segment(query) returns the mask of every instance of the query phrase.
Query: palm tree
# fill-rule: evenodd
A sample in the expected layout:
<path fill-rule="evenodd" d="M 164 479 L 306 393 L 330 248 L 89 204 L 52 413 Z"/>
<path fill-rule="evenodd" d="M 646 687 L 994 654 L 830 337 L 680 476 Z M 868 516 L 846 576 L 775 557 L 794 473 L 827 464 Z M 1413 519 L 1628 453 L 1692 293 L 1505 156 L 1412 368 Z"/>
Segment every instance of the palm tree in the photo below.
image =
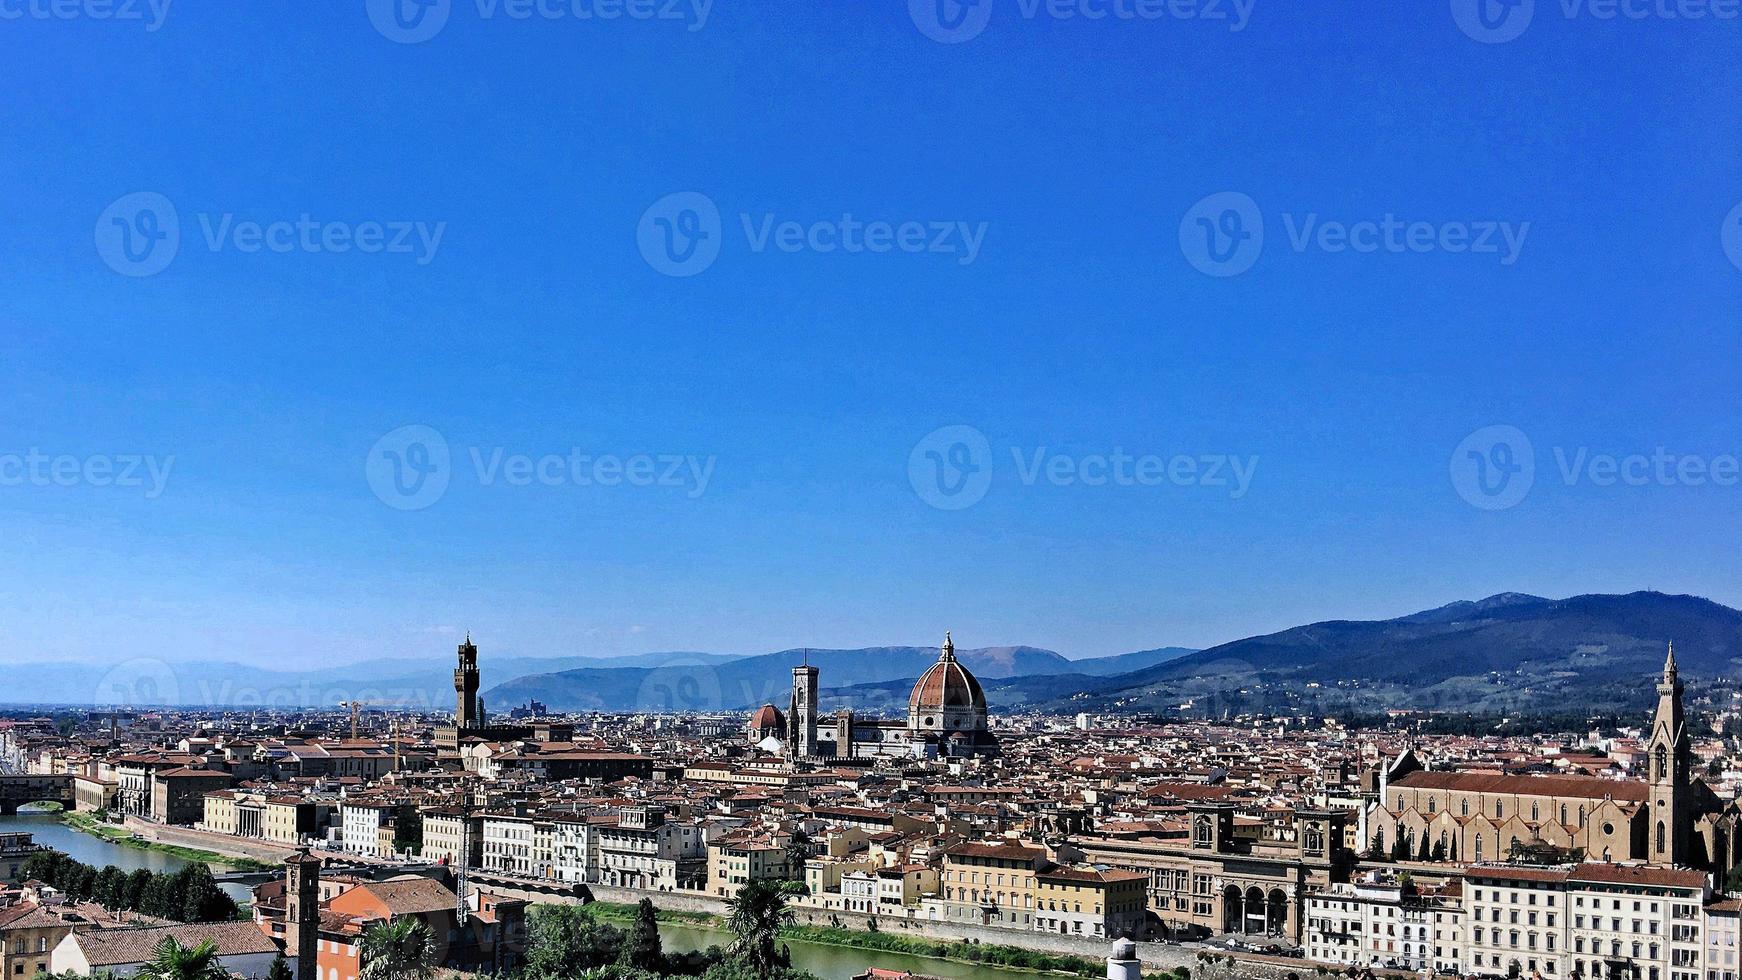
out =
<path fill-rule="evenodd" d="M 747 882 L 729 903 L 728 928 L 736 938 L 732 948 L 733 954 L 745 962 L 759 977 L 769 978 L 785 966 L 779 953 L 778 942 L 780 931 L 794 920 L 794 914 L 787 905 L 785 892 L 778 881 L 760 879 Z"/>
<path fill-rule="evenodd" d="M 359 975 L 363 980 L 429 980 L 438 964 L 435 939 L 429 927 L 416 918 L 406 917 L 371 926 L 362 936 L 360 954 L 363 965 Z"/>
<path fill-rule="evenodd" d="M 137 976 L 146 980 L 232 980 L 231 975 L 219 962 L 217 945 L 209 939 L 191 947 L 182 946 L 174 937 L 166 936 L 154 946 L 152 959 L 138 970 Z"/>

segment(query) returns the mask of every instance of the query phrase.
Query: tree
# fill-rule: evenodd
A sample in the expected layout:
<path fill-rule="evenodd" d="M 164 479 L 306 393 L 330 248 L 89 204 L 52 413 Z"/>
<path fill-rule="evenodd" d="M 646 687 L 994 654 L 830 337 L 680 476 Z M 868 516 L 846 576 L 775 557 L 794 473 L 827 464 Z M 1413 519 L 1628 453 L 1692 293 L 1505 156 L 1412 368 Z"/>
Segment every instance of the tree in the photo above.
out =
<path fill-rule="evenodd" d="M 1366 856 L 1367 860 L 1377 861 L 1384 860 L 1386 853 L 1384 846 L 1383 831 L 1375 831 L 1369 842 Z"/>
<path fill-rule="evenodd" d="M 536 980 L 553 980 L 571 977 L 576 971 L 593 969 L 617 962 L 626 940 L 622 931 L 599 921 L 583 908 L 570 905 L 541 905 L 533 907 L 529 920 L 528 940 L 525 960 L 527 976 Z"/>
<path fill-rule="evenodd" d="M 1390 857 L 1393 862 L 1407 861 L 1411 854 L 1410 842 L 1407 835 L 1400 831 L 1393 844 Z"/>
<path fill-rule="evenodd" d="M 421 851 L 423 844 L 423 821 L 422 812 L 415 806 L 402 807 L 395 821 L 395 831 L 394 848 L 398 851 Z"/>
<path fill-rule="evenodd" d="M 110 910 L 119 910 L 125 908 L 127 884 L 127 874 L 115 865 L 108 865 L 97 875 L 92 899 Z"/>
<path fill-rule="evenodd" d="M 1431 851 L 1428 836 L 1425 831 L 1421 837 L 1417 857 L 1419 861 L 1426 862 L 1431 859 Z"/>
<path fill-rule="evenodd" d="M 660 972 L 665 964 L 661 940 L 658 928 L 657 911 L 650 899 L 642 898 L 638 906 L 636 918 L 628 934 L 621 961 L 622 965 L 644 971 Z"/>
<path fill-rule="evenodd" d="M 1447 858 L 1447 849 L 1446 842 L 1442 839 L 1435 842 L 1433 846 L 1430 858 L 1435 862 L 1444 862 Z"/>
<path fill-rule="evenodd" d="M 166 936 L 153 949 L 153 956 L 136 974 L 143 980 L 231 980 L 230 975 L 219 962 L 217 945 L 209 939 L 191 947 L 184 947 L 175 938 Z"/>
<path fill-rule="evenodd" d="M 361 980 L 429 980 L 438 965 L 435 939 L 429 927 L 416 918 L 405 917 L 372 926 L 364 932 L 360 942 Z"/>
<path fill-rule="evenodd" d="M 136 911 L 140 909 L 145 897 L 146 888 L 156 876 L 150 870 L 141 868 L 134 871 L 126 877 L 126 898 L 122 907 L 127 910 Z"/>
<path fill-rule="evenodd" d="M 270 965 L 266 975 L 266 980 L 294 980 L 293 973 L 285 956 L 281 953 L 275 957 Z"/>
<path fill-rule="evenodd" d="M 239 911 L 233 900 L 218 887 L 209 869 L 205 864 L 196 862 L 183 868 L 175 877 L 180 906 L 170 917 L 189 922 L 212 922 L 233 920 Z"/>
<path fill-rule="evenodd" d="M 785 892 L 777 881 L 758 879 L 746 883 L 729 903 L 728 929 L 735 937 L 731 953 L 746 964 L 757 976 L 767 980 L 787 966 L 780 952 L 778 942 L 780 931 L 794 920 L 794 915 L 787 904 Z"/>
<path fill-rule="evenodd" d="M 806 876 L 805 871 L 806 862 L 811 855 L 812 841 L 808 834 L 800 828 L 793 832 L 784 850 L 784 858 L 787 868 L 787 879 L 794 881 L 804 881 Z"/>

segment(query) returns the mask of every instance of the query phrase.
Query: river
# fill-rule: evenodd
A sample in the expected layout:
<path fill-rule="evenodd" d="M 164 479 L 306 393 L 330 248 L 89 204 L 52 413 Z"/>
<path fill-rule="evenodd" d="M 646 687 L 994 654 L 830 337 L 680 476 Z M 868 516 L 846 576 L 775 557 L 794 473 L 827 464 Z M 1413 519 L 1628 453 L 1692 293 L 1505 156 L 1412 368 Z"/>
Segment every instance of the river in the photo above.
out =
<path fill-rule="evenodd" d="M 0 831 L 26 831 L 33 834 L 35 842 L 65 853 L 77 860 L 100 869 L 111 863 L 128 872 L 142 868 L 156 872 L 174 872 L 189 864 L 186 860 L 160 851 L 129 847 L 78 831 L 62 823 L 55 814 L 25 809 L 15 816 L 0 816 Z M 221 888 L 240 904 L 252 900 L 249 886 L 236 884 L 220 884 Z M 226 866 L 212 865 L 215 874 L 233 870 Z"/>
<path fill-rule="evenodd" d="M 871 967 L 963 980 L 1060 980 L 1061 975 L 991 967 L 889 952 L 796 942 L 790 942 L 790 948 L 794 967 L 826 980 L 847 980 Z M 713 945 L 727 945 L 732 937 L 723 931 L 685 924 L 661 923 L 660 930 L 663 945 L 667 952 L 684 952 L 701 950 Z"/>

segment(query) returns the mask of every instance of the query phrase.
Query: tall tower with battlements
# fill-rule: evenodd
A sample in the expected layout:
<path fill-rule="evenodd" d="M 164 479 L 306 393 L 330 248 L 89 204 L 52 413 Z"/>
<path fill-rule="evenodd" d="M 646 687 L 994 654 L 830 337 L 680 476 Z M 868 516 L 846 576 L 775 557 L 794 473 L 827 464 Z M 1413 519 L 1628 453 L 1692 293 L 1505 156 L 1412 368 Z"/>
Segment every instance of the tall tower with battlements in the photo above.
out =
<path fill-rule="evenodd" d="M 458 663 L 454 673 L 454 685 L 456 693 L 455 725 L 461 732 L 482 726 L 480 705 L 477 695 L 480 677 L 477 662 L 477 648 L 472 642 L 468 633 L 465 640 L 458 648 Z"/>

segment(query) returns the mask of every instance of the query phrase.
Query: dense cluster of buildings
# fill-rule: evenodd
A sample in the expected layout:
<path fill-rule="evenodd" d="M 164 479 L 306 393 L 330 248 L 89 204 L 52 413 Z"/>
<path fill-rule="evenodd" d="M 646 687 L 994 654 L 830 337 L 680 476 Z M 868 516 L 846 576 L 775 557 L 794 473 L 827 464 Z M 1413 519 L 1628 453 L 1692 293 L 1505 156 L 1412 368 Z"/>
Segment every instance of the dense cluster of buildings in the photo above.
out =
<path fill-rule="evenodd" d="M 298 854 L 309 865 L 257 893 L 256 924 L 272 940 L 294 950 L 300 928 L 315 928 L 322 979 L 355 977 L 355 939 L 369 922 L 414 914 L 458 937 L 454 962 L 489 963 L 524 909 L 499 895 L 535 884 L 549 894 L 683 894 L 719 901 L 757 878 L 804 881 L 800 908 L 867 925 L 902 922 L 938 935 L 999 930 L 1014 945 L 1048 936 L 1208 943 L 1301 956 L 1330 968 L 1377 967 L 1498 977 L 1737 980 L 1740 901 L 1729 896 L 1742 845 L 1729 743 L 1691 720 L 1672 651 L 1656 686 L 1658 705 L 1648 728 L 1575 737 L 1420 736 L 1403 724 L 1369 732 L 1296 717 L 1150 723 L 1114 718 L 991 717 L 980 685 L 946 641 L 897 720 L 819 713 L 817 668 L 797 665 L 789 703 L 731 716 L 607 715 L 552 721 L 524 711 L 508 725 L 489 725 L 478 700 L 477 648 L 468 640 L 459 648 L 454 718 L 372 720 L 373 732 L 350 738 L 340 718 L 157 714 L 70 735 L 25 719 L 0 727 L 0 754 L 19 774 L 70 779 L 77 807 Z"/>

